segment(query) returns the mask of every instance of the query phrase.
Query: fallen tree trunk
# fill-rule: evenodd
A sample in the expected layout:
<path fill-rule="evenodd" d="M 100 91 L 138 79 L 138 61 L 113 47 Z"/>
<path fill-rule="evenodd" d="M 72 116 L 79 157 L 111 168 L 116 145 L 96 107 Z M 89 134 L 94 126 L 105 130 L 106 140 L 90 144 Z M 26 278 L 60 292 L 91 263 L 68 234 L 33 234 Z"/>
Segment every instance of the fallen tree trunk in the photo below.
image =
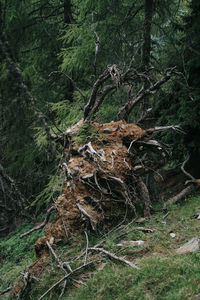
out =
<path fill-rule="evenodd" d="M 166 207 L 168 206 L 176 203 L 184 199 L 192 193 L 196 191 L 198 187 L 192 184 L 193 185 L 190 185 L 184 189 L 179 193 L 175 196 L 167 200 L 167 201 L 164 205 L 164 209 L 168 208 Z"/>

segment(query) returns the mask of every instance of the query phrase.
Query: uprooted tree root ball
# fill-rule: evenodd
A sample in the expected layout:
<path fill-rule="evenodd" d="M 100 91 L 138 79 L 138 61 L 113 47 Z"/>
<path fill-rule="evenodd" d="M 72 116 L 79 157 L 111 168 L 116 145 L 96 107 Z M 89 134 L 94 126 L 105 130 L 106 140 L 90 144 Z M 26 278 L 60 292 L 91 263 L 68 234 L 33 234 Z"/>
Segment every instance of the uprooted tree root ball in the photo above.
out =
<path fill-rule="evenodd" d="M 35 243 L 35 248 L 38 259 L 32 264 L 24 274 L 23 278 L 12 290 L 12 296 L 25 297 L 31 285 L 33 278 L 37 277 L 49 255 L 51 253 L 61 269 L 65 273 L 64 277 L 50 287 L 39 299 L 43 299 L 45 295 L 64 281 L 75 272 L 95 262 L 93 261 L 87 262 L 87 252 L 99 252 L 134 268 L 138 268 L 133 263 L 110 252 L 102 248 L 95 247 L 89 248 L 87 232 L 89 230 L 98 233 L 106 233 L 111 231 L 121 225 L 127 220 L 133 220 L 137 217 L 137 213 L 143 211 L 144 216 L 149 216 L 151 208 L 151 201 L 149 192 L 144 180 L 145 176 L 153 172 L 159 174 L 156 170 L 165 165 L 170 155 L 168 148 L 153 137 L 153 132 L 158 131 L 172 129 L 180 133 L 181 129 L 177 126 L 156 127 L 144 130 L 136 125 L 121 121 L 102 124 L 80 120 L 77 124 L 69 128 L 60 136 L 52 136 L 57 142 L 61 142 L 64 146 L 64 157 L 63 161 L 60 165 L 61 172 L 65 172 L 65 180 L 63 184 L 62 194 L 55 200 L 53 204 L 47 211 L 44 221 L 29 231 L 21 235 L 21 239 L 34 231 L 42 229 L 46 226 L 45 234 Z M 53 246 L 63 241 L 70 241 L 70 237 L 74 235 L 79 235 L 85 233 L 87 242 L 84 261 L 82 265 L 73 271 L 69 265 L 67 274 L 64 265 L 54 251 Z M 55 221 L 49 222 L 50 215 L 53 211 L 57 212 Z"/>
<path fill-rule="evenodd" d="M 60 167 L 66 174 L 66 179 L 63 185 L 63 192 L 56 202 L 56 207 L 58 211 L 58 216 L 56 221 L 47 230 L 45 235 L 36 242 L 36 251 L 39 256 L 46 247 L 46 241 L 51 240 L 56 243 L 72 233 L 83 232 L 86 227 L 97 232 L 106 231 L 113 226 L 122 222 L 127 218 L 130 219 L 136 217 L 138 208 L 143 209 L 145 217 L 150 215 L 151 203 L 149 193 L 143 179 L 145 175 L 159 168 L 165 163 L 168 156 L 168 152 L 166 148 L 152 137 L 152 133 L 155 129 L 144 130 L 134 124 L 129 124 L 123 121 L 100 124 L 95 122 L 88 125 L 93 132 L 97 132 L 92 142 L 89 136 L 85 136 L 85 143 L 79 144 L 76 138 L 80 133 L 82 126 L 84 126 L 82 119 L 79 123 L 69 129 L 65 132 L 68 142 L 65 150 L 66 160 Z"/>

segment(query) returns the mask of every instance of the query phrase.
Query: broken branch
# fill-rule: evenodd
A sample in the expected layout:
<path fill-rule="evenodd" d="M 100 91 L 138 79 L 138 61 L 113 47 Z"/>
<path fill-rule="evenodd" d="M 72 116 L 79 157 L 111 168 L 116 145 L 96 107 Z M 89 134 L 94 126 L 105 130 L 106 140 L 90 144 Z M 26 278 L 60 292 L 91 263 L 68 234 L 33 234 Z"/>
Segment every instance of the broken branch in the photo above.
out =
<path fill-rule="evenodd" d="M 148 88 L 146 89 L 142 88 L 137 94 L 134 98 L 131 99 L 119 110 L 118 115 L 118 119 L 120 119 L 127 120 L 129 115 L 131 112 L 134 106 L 140 101 L 147 96 L 152 94 L 156 92 L 160 87 L 162 85 L 169 80 L 174 73 L 175 69 L 175 67 L 172 68 L 166 71 L 162 78 Z"/>
<path fill-rule="evenodd" d="M 38 300 L 39 300 L 43 299 L 46 295 L 56 287 L 62 283 L 64 281 L 70 277 L 71 276 L 76 274 L 74 273 L 77 273 L 84 268 L 85 268 L 95 263 L 96 262 L 98 261 L 96 260 L 94 261 L 88 262 L 88 263 L 84 265 L 84 264 L 74 270 L 72 270 L 74 271 L 70 273 L 61 278 L 61 279 L 54 284 L 41 296 L 40 297 Z"/>
<path fill-rule="evenodd" d="M 54 206 L 50 207 L 47 211 L 47 213 L 44 221 L 39 225 L 33 228 L 27 232 L 21 235 L 20 238 L 22 238 L 30 234 L 35 231 L 40 230 L 46 225 L 50 217 L 51 213 L 55 210 L 57 209 L 55 208 L 57 207 Z"/>
<path fill-rule="evenodd" d="M 6 289 L 1 291 L 0 292 L 0 296 L 1 296 L 9 292 L 12 288 L 11 286 Z"/>
<path fill-rule="evenodd" d="M 135 269 L 139 269 L 140 268 L 136 266 L 136 265 L 129 261 L 121 257 L 119 257 L 112 253 L 108 251 L 103 249 L 104 248 L 98 248 L 95 247 L 87 249 L 91 251 L 96 251 L 104 254 L 113 259 L 124 263 Z"/>

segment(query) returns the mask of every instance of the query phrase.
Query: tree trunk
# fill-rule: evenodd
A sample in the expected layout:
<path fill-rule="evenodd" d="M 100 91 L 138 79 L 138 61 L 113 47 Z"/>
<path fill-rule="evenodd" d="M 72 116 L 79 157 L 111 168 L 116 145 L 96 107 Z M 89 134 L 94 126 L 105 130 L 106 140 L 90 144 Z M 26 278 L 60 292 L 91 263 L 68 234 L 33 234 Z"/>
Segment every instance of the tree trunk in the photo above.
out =
<path fill-rule="evenodd" d="M 64 23 L 66 24 L 70 24 L 74 22 L 71 11 L 71 5 L 70 0 L 64 0 Z"/>
<path fill-rule="evenodd" d="M 143 39 L 144 37 L 142 56 L 142 68 L 144 72 L 148 69 L 150 61 L 151 43 L 151 28 L 152 24 L 153 8 L 153 0 L 145 0 L 145 8 L 144 27 L 144 34 Z M 143 99 L 143 112 L 145 112 L 148 107 L 149 99 L 149 97 L 148 96 Z M 144 87 L 145 88 L 146 88 L 148 84 L 145 80 Z"/>

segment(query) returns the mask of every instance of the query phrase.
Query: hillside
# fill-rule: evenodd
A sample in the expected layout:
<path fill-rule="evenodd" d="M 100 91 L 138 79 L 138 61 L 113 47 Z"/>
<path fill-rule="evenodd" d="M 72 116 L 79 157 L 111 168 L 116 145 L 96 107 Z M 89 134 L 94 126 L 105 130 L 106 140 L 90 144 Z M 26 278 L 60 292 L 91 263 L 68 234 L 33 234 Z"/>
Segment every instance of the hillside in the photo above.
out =
<path fill-rule="evenodd" d="M 85 0 L 30 0 L 26 1 L 12 0 L 0 0 L 0 273 L 0 298 L 9 300 L 76 299 L 118 300 L 135 299 L 200 299 L 199 265 L 200 175 L 200 25 L 200 1 L 190 0 Z"/>
<path fill-rule="evenodd" d="M 59 262 L 69 262 L 72 270 L 78 269 L 85 261 L 85 249 L 94 247 L 98 244 L 98 247 L 125 259 L 137 266 L 137 270 L 102 253 L 89 251 L 87 257 L 87 266 L 71 274 L 68 279 L 52 289 L 44 299 L 74 299 L 78 300 L 95 299 L 117 300 L 132 299 L 199 299 L 200 289 L 200 270 L 199 265 L 200 251 L 180 255 L 175 252 L 178 248 L 193 238 L 200 237 L 200 222 L 195 214 L 199 208 L 200 196 L 187 198 L 183 203 L 169 207 L 168 213 L 162 212 L 161 205 L 154 206 L 154 215 L 149 218 L 139 218 L 132 222 L 122 225 L 105 235 L 101 236 L 88 232 L 88 246 L 85 234 L 72 236 L 67 243 L 63 242 L 53 247 Z M 18 229 L 16 233 L 7 238 L 1 239 L 1 280 L 1 291 L 15 284 L 23 286 L 23 274 L 35 260 L 34 243 L 38 237 L 37 231 L 21 241 L 19 236 L 31 226 L 23 223 Z M 38 266 L 31 284 L 28 289 L 28 294 L 23 299 L 39 299 L 45 292 L 65 275 L 59 266 L 53 255 L 49 253 L 45 260 Z M 139 240 L 145 242 L 137 247 L 130 242 Z M 1 296 L 1 299 L 9 299 L 9 292 Z M 59 298 L 63 288 L 65 282 L 65 291 L 63 296 Z"/>

